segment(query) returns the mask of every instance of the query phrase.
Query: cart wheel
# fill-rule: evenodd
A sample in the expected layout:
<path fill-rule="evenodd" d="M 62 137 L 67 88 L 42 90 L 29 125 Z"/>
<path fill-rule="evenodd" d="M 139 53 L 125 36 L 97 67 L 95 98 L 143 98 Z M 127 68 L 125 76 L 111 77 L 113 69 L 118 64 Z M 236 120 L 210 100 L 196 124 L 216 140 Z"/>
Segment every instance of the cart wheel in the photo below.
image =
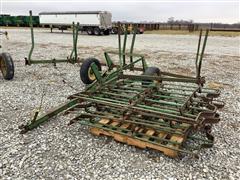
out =
<path fill-rule="evenodd" d="M 148 67 L 144 73 L 143 74 L 143 75 L 147 75 L 154 76 L 152 75 L 156 76 L 159 76 L 161 72 L 159 68 L 157 67 Z M 144 80 L 142 83 L 142 85 L 148 85 L 152 83 L 154 81 L 150 80 Z M 156 83 L 158 83 L 157 80 Z"/>
<path fill-rule="evenodd" d="M 101 30 L 97 27 L 95 28 L 94 29 L 94 35 L 101 35 Z"/>
<path fill-rule="evenodd" d="M 10 54 L 8 53 L 1 53 L 0 56 L 0 68 L 3 75 L 4 79 L 9 80 L 13 79 L 14 75 L 14 66 L 12 58 Z"/>
<path fill-rule="evenodd" d="M 91 68 L 91 64 L 94 63 L 97 65 L 99 71 L 101 71 L 101 65 L 99 61 L 100 60 L 98 60 L 94 58 L 89 58 L 85 60 L 82 64 L 80 70 L 80 77 L 83 83 L 86 84 L 91 84 L 96 78 Z"/>

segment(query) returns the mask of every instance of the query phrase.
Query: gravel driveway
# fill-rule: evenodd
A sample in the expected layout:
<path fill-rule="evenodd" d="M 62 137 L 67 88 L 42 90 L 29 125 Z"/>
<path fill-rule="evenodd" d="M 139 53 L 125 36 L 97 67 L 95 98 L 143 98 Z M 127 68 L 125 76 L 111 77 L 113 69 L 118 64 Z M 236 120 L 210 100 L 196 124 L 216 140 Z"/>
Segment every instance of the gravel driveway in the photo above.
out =
<path fill-rule="evenodd" d="M 28 121 L 39 106 L 42 93 L 46 94 L 43 100 L 42 112 L 66 101 L 66 97 L 83 89 L 83 85 L 79 77 L 79 65 L 58 64 L 56 69 L 51 65 L 40 65 L 24 66 L 24 59 L 28 54 L 30 47 L 30 33 L 28 29 L 6 29 L 9 33 L 9 41 L 1 36 L 2 50 L 11 53 L 15 64 L 15 76 L 13 81 L 5 81 L 0 74 L 0 179 L 116 179 L 221 179 L 239 179 L 240 175 L 240 74 L 240 37 L 230 37 L 210 36 L 207 46 L 203 65 L 202 74 L 207 77 L 207 82 L 219 82 L 222 92 L 220 99 L 225 101 L 226 105 L 220 113 L 222 121 L 213 127 L 213 134 L 215 138 L 215 146 L 210 149 L 201 149 L 198 160 L 187 155 L 177 159 L 172 159 L 152 150 L 144 150 L 118 143 L 108 138 L 102 137 L 96 137 L 90 134 L 87 127 L 76 124 L 67 127 L 69 119 L 63 116 L 58 117 L 36 129 L 24 135 L 19 134 L 18 125 Z M 146 55 L 149 64 L 158 66 L 165 71 L 173 71 L 190 75 L 194 75 L 194 61 L 198 37 L 193 35 L 162 35 L 144 34 L 137 36 L 136 51 Z M 49 33 L 48 29 L 36 29 L 36 47 L 33 57 L 38 59 L 69 56 L 72 45 L 72 35 L 68 33 Z M 79 35 L 78 48 L 80 58 L 85 58 L 90 56 L 103 59 L 103 50 L 111 50 L 117 47 L 117 35 L 95 37 L 95 36 Z M 63 84 L 63 78 L 67 82 Z"/>

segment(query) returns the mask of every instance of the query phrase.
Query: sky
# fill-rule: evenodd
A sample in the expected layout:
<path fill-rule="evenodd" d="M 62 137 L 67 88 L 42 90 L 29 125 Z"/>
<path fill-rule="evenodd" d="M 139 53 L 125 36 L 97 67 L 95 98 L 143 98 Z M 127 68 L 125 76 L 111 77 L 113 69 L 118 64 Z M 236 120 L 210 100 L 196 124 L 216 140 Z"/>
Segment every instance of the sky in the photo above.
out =
<path fill-rule="evenodd" d="M 0 0 L 1 9 L 1 14 L 22 15 L 28 15 L 28 11 L 32 10 L 34 15 L 38 15 L 39 12 L 48 11 L 82 11 L 101 10 L 110 11 L 112 14 L 113 21 L 120 21 L 139 22 L 143 21 L 166 22 L 170 16 L 176 18 L 174 19 L 193 20 L 194 22 L 211 23 L 240 23 L 240 0 L 168 0 L 147 0 L 114 0 L 64 0 L 4 0 Z"/>

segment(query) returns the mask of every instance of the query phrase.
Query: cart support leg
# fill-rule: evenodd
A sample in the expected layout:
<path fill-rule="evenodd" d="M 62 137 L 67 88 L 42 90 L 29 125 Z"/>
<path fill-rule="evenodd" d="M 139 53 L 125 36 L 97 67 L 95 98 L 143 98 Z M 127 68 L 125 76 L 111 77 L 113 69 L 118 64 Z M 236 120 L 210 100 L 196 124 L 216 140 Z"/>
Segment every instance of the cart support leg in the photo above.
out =
<path fill-rule="evenodd" d="M 199 53 L 201 44 L 202 32 L 202 28 L 200 31 L 198 44 L 197 51 L 195 64 L 196 68 L 196 73 L 198 69 L 198 65 Z"/>
<path fill-rule="evenodd" d="M 32 43 L 30 51 L 28 57 L 28 59 L 25 59 L 26 61 L 25 65 L 26 64 L 27 65 L 31 65 L 31 58 L 34 48 L 34 34 L 33 29 L 32 16 L 32 12 L 30 9 L 29 13 L 30 17 L 29 21 L 29 25 L 31 30 L 31 43 Z"/>
<path fill-rule="evenodd" d="M 206 32 L 203 44 L 202 50 L 199 61 L 198 68 L 197 77 L 199 80 L 201 73 L 200 75 L 201 71 L 202 61 L 205 49 L 207 41 L 209 30 L 206 30 Z"/>
<path fill-rule="evenodd" d="M 125 24 L 124 36 L 123 49 L 123 66 L 127 65 L 126 64 L 126 57 L 125 53 L 126 49 L 127 35 L 128 31 L 127 33 L 128 26 L 126 25 Z"/>
<path fill-rule="evenodd" d="M 118 41 L 119 55 L 119 64 L 121 68 L 122 66 L 122 57 L 121 42 L 121 24 L 122 23 L 118 22 Z"/>
<path fill-rule="evenodd" d="M 78 34 L 79 24 L 78 22 L 76 26 L 74 22 L 72 23 L 73 33 L 73 47 L 72 51 L 70 55 L 70 62 L 72 63 L 76 63 L 77 61 L 77 55 L 78 57 L 77 52 L 77 48 Z M 74 58 L 73 56 L 74 53 Z"/>
<path fill-rule="evenodd" d="M 75 29 L 76 27 L 75 32 L 75 43 L 74 41 L 75 45 L 74 48 L 75 46 L 75 62 L 73 63 L 76 63 L 78 58 L 77 48 L 78 36 L 79 24 L 78 22 L 76 26 Z"/>
<path fill-rule="evenodd" d="M 131 54 L 133 53 L 135 41 L 136 35 L 136 30 L 137 30 L 135 25 L 134 30 L 133 37 L 132 38 L 132 42 L 131 46 L 130 53 Z M 132 54 L 130 57 L 130 63 L 134 62 L 133 61 L 133 59 Z"/>

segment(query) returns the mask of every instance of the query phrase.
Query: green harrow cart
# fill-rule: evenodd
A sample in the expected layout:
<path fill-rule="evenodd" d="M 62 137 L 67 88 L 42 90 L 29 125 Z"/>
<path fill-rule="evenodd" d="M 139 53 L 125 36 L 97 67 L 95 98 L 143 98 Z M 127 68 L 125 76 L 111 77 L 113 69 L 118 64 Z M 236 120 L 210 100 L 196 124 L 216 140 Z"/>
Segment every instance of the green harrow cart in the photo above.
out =
<path fill-rule="evenodd" d="M 78 35 L 79 27 L 79 23 L 75 24 L 74 21 L 72 26 L 73 30 L 73 48 L 71 52 L 70 56 L 60 59 L 55 58 L 51 59 L 33 59 L 32 56 L 34 49 L 35 45 L 34 32 L 33 28 L 34 24 L 34 16 L 32 16 L 32 11 L 29 11 L 29 23 L 31 34 L 31 48 L 29 52 L 28 57 L 25 57 L 25 65 L 40 64 L 52 63 L 55 67 L 57 63 L 63 63 L 65 62 L 75 64 L 75 63 L 79 63 L 80 61 L 78 57 L 77 50 Z"/>
<path fill-rule="evenodd" d="M 205 80 L 201 75 L 201 66 L 208 35 L 208 31 L 206 31 L 205 37 L 202 41 L 202 30 L 200 33 L 197 51 L 196 62 L 196 77 L 191 77 L 162 71 L 157 67 L 148 67 L 145 59 L 142 55 L 133 53 L 136 31 L 133 35 L 130 51 L 126 53 L 127 31 L 125 31 L 123 45 L 121 43 L 120 29 L 118 35 L 119 49 L 117 52 L 104 52 L 107 67 L 104 71 L 100 63 L 97 59 L 93 58 L 86 59 L 81 66 L 80 73 L 82 81 L 86 84 L 85 90 L 70 96 L 68 101 L 47 113 L 40 116 L 36 113 L 34 117 L 28 124 L 20 126 L 21 133 L 25 133 L 37 127 L 60 113 L 72 117 L 69 124 L 78 123 L 91 127 L 90 130 L 94 135 L 105 135 L 113 138 L 118 141 L 142 148 L 150 148 L 158 150 L 171 157 L 175 157 L 180 153 L 188 153 L 196 155 L 198 150 L 202 147 L 212 147 L 214 138 L 211 134 L 211 129 L 214 124 L 219 122 L 220 118 L 218 113 L 218 109 L 223 107 L 225 103 L 215 100 L 220 94 L 219 90 L 204 88 Z M 118 56 L 119 64 L 114 63 L 112 58 Z"/>

